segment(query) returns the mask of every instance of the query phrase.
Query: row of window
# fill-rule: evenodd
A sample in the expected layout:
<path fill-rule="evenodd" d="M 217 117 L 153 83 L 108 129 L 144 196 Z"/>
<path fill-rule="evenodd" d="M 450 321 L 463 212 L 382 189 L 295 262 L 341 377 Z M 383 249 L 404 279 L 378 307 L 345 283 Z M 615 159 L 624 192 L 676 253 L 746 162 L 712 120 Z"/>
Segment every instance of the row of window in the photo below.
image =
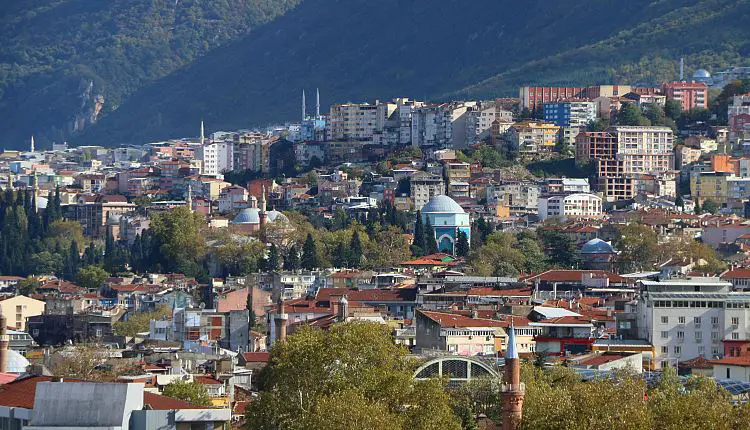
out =
<path fill-rule="evenodd" d="M 653 306 L 657 308 L 724 308 L 724 302 L 720 301 L 681 301 L 661 300 L 657 300 L 653 302 Z"/>
<path fill-rule="evenodd" d="M 693 323 L 698 326 L 702 324 L 702 317 L 693 317 Z M 661 324 L 669 324 L 669 316 L 661 316 Z M 678 324 L 686 324 L 686 316 L 678 316 Z M 719 317 L 711 317 L 711 324 L 719 324 Z M 732 317 L 732 324 L 736 325 L 739 324 L 739 317 Z"/>

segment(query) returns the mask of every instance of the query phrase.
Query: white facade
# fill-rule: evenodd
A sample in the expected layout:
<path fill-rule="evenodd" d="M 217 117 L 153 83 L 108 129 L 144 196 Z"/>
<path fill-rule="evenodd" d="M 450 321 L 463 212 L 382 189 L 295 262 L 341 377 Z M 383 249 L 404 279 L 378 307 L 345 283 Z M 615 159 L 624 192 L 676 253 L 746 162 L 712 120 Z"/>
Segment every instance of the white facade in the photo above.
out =
<path fill-rule="evenodd" d="M 435 196 L 445 194 L 445 185 L 442 177 L 436 175 L 422 174 L 419 173 L 412 176 L 410 180 L 410 192 L 414 205 L 414 210 L 421 210 L 421 208 Z"/>
<path fill-rule="evenodd" d="M 330 109 L 328 136 L 328 140 L 372 140 L 374 134 L 377 129 L 379 110 L 377 104 L 361 103 L 349 103 L 332 105 Z M 381 109 L 380 114 L 384 113 Z"/>
<path fill-rule="evenodd" d="M 656 355 L 654 364 L 658 368 L 665 365 L 673 366 L 679 361 L 684 361 L 701 356 L 709 359 L 723 355 L 723 340 L 743 341 L 750 339 L 750 293 L 732 292 L 732 284 L 716 278 L 692 278 L 663 281 L 641 281 L 643 292 L 638 303 L 638 329 L 640 338 L 649 342 L 654 346 Z"/>
<path fill-rule="evenodd" d="M 507 207 L 516 208 L 523 210 L 537 210 L 540 193 L 540 187 L 538 184 L 529 182 L 508 182 L 510 183 L 495 184 L 489 185 L 485 188 L 487 203 L 494 206 L 500 204 Z"/>
<path fill-rule="evenodd" d="M 566 217 L 589 218 L 602 216 L 602 199 L 594 194 L 584 193 L 573 193 L 575 194 L 540 197 L 538 205 L 539 217 L 544 220 L 550 217 Z"/>
<path fill-rule="evenodd" d="M 196 157 L 202 161 L 202 169 L 201 174 L 205 175 L 216 176 L 220 175 L 225 171 L 230 171 L 234 169 L 233 145 L 233 141 L 218 141 L 216 142 L 209 142 L 198 148 Z"/>
<path fill-rule="evenodd" d="M 616 126 L 609 129 L 617 138 L 618 145 L 617 150 L 617 159 L 623 162 L 623 172 L 627 174 L 632 173 L 659 173 L 674 169 L 674 152 L 673 131 L 667 127 Z"/>
<path fill-rule="evenodd" d="M 411 136 L 412 145 L 417 146 L 444 146 L 449 145 L 452 141 L 452 114 L 449 105 L 445 105 L 427 106 L 414 109 L 412 113 Z"/>

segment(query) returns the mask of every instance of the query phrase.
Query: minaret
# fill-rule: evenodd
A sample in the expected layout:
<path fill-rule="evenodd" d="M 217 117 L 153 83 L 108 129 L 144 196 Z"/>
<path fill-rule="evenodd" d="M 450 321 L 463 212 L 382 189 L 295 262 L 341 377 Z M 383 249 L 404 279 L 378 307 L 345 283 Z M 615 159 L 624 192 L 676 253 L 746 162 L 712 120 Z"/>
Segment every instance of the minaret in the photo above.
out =
<path fill-rule="evenodd" d="M 200 129 L 200 143 L 201 145 L 204 144 L 205 140 L 205 133 L 204 124 L 203 120 L 201 120 Z"/>
<path fill-rule="evenodd" d="M 33 153 L 35 152 L 35 144 L 34 137 L 32 134 L 30 142 L 30 152 Z"/>
<path fill-rule="evenodd" d="M 265 226 L 267 217 L 266 210 L 266 200 L 265 193 L 266 195 L 265 185 L 262 185 L 262 193 L 260 199 L 260 208 L 258 213 L 259 217 L 259 225 L 261 229 Z"/>
<path fill-rule="evenodd" d="M 302 90 L 302 121 L 304 121 L 306 117 L 306 107 L 305 92 L 306 91 Z"/>
<path fill-rule="evenodd" d="M 316 88 L 316 118 L 319 118 L 320 116 L 320 107 L 319 90 L 320 89 Z"/>
<path fill-rule="evenodd" d="M 511 325 L 509 329 L 507 347 L 505 354 L 505 369 L 502 387 L 502 430 L 519 430 L 522 417 L 522 409 L 525 392 L 525 386 L 520 380 L 520 364 L 516 344 L 514 328 L 511 315 Z"/>
<path fill-rule="evenodd" d="M 8 354 L 9 338 L 7 332 L 7 321 L 6 316 L 2 314 L 2 310 L 0 308 L 0 373 L 4 373 L 8 371 L 7 368 Z"/>
<path fill-rule="evenodd" d="M 337 318 L 339 322 L 346 322 L 346 319 L 349 315 L 349 304 L 348 300 L 345 295 L 340 298 Z"/>
<path fill-rule="evenodd" d="M 192 184 L 188 183 L 188 189 L 186 203 L 187 206 L 192 213 L 193 210 L 193 205 L 192 188 Z"/>
<path fill-rule="evenodd" d="M 276 341 L 283 341 L 286 339 L 287 325 L 288 316 L 285 312 L 284 306 L 283 291 L 282 291 L 279 296 L 277 313 L 275 317 L 276 331 Z"/>

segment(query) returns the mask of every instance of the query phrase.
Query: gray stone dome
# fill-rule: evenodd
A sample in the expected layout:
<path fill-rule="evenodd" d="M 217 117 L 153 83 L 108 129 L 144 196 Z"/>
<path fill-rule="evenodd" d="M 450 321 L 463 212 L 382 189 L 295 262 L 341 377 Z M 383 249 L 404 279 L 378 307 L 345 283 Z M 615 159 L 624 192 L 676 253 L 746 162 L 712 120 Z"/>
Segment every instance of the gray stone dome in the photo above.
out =
<path fill-rule="evenodd" d="M 25 357 L 16 351 L 9 349 L 7 352 L 7 371 L 10 373 L 19 373 L 17 374 L 25 373 L 27 367 L 30 363 Z"/>
<path fill-rule="evenodd" d="M 598 238 L 595 238 L 585 243 L 581 249 L 581 254 L 612 254 L 616 253 L 616 252 L 610 243 Z"/>
<path fill-rule="evenodd" d="M 700 78 L 702 79 L 709 78 L 712 76 L 711 75 L 707 70 L 703 69 L 697 69 L 693 75 L 693 78 Z"/>
<path fill-rule="evenodd" d="M 456 201 L 449 197 L 444 195 L 439 195 L 434 197 L 421 209 L 422 213 L 466 213 L 463 209 Z"/>
<path fill-rule="evenodd" d="M 236 217 L 232 220 L 232 224 L 260 224 L 260 208 L 249 207 L 241 210 Z M 289 221 L 287 217 L 281 212 L 274 210 L 266 211 L 266 218 L 269 223 L 278 222 L 283 222 L 285 223 Z"/>

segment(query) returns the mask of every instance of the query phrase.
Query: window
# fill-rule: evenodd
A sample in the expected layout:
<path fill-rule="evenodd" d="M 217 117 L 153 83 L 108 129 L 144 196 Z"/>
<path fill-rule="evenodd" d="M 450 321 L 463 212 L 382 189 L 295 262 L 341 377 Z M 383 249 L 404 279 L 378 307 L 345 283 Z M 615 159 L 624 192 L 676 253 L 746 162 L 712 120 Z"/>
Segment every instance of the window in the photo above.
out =
<path fill-rule="evenodd" d="M 702 332 L 695 332 L 695 339 L 697 343 L 700 343 L 702 340 Z"/>
<path fill-rule="evenodd" d="M 726 370 L 726 379 L 731 379 L 731 376 L 730 367 L 727 367 Z"/>
<path fill-rule="evenodd" d="M 701 323 L 701 317 L 694 317 L 694 324 L 696 325 L 700 325 Z"/>
<path fill-rule="evenodd" d="M 738 340 L 739 338 L 739 333 L 732 333 L 731 336 L 732 340 Z"/>
<path fill-rule="evenodd" d="M 662 346 L 661 348 L 661 352 L 664 354 L 668 354 L 668 347 L 666 346 Z"/>
<path fill-rule="evenodd" d="M 734 326 L 738 326 L 739 324 L 739 318 L 737 317 L 732 317 L 731 320 L 731 324 Z"/>
<path fill-rule="evenodd" d="M 685 324 L 686 318 L 684 316 L 680 316 L 679 318 L 678 316 L 678 323 L 681 324 Z"/>
<path fill-rule="evenodd" d="M 711 335 L 711 339 L 714 340 L 718 340 L 719 338 L 719 333 L 717 332 L 712 332 Z"/>
<path fill-rule="evenodd" d="M 661 319 L 661 323 L 664 324 L 668 324 L 668 316 L 662 316 Z"/>
<path fill-rule="evenodd" d="M 680 355 L 681 353 L 681 347 L 679 346 L 674 346 L 673 349 L 675 355 Z"/>
<path fill-rule="evenodd" d="M 668 331 L 662 331 L 661 334 L 661 338 L 664 339 L 668 338 L 669 336 L 669 335 Z"/>
<path fill-rule="evenodd" d="M 717 317 L 711 317 L 711 320 L 712 324 L 718 324 L 719 322 L 719 318 Z"/>
<path fill-rule="evenodd" d="M 684 332 L 682 331 L 678 331 L 677 334 L 677 338 L 680 339 L 684 339 Z"/>

